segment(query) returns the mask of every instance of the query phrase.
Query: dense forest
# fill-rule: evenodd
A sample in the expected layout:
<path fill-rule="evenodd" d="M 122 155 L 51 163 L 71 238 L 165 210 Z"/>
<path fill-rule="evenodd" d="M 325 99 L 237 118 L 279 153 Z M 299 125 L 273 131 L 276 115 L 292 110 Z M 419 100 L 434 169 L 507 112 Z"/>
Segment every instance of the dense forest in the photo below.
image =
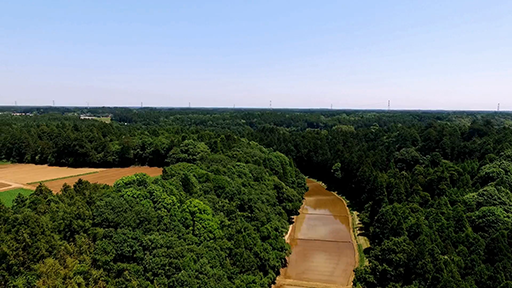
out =
<path fill-rule="evenodd" d="M 117 181 L 113 187 L 80 181 L 72 186 L 65 186 L 57 196 L 41 184 L 33 194 L 27 197 L 19 195 L 11 209 L 0 204 L 1 231 L 0 236 L 0 286 L 7 287 L 269 287 L 285 264 L 289 249 L 283 238 L 291 221 L 291 216 L 298 213 L 306 189 L 305 178 L 282 153 L 268 151 L 256 143 L 234 138 L 231 142 L 211 140 L 212 147 L 198 141 L 186 140 L 169 153 L 166 166 L 161 177 L 153 178 L 143 174 L 125 177 Z"/>
<path fill-rule="evenodd" d="M 0 115 L 0 158 L 14 162 L 45 163 L 53 165 L 103 167 L 142 165 L 166 167 L 162 178 L 148 179 L 143 176 L 121 180 L 113 187 L 77 183 L 74 187 L 64 187 L 62 194 L 52 196 L 41 186 L 33 196 L 17 198 L 13 208 L 2 207 L 2 242 L 11 244 L 1 246 L 2 282 L 14 285 L 37 283 L 43 286 L 48 281 L 73 281 L 77 276 L 86 287 L 98 283 L 119 286 L 142 285 L 186 287 L 269 287 L 283 263 L 288 249 L 281 239 L 291 215 L 297 212 L 305 186 L 301 173 L 320 180 L 348 200 L 351 209 L 359 212 L 371 247 L 364 251 L 370 264 L 356 269 L 355 286 L 367 287 L 512 287 L 512 115 L 507 113 L 429 112 L 375 112 L 355 111 L 162 109 L 95 108 L 89 110 L 74 108 L 26 108 L 23 112 L 34 116 Z M 81 113 L 112 116 L 112 123 L 78 119 Z M 201 233 L 189 226 L 197 211 L 208 224 L 200 225 Z M 173 204 L 163 212 L 157 191 L 161 191 Z M 28 243 L 20 240 L 22 234 L 48 238 Z M 106 210 L 117 205 L 129 208 L 133 215 L 122 215 L 125 208 Z M 154 253 L 167 256 L 147 263 Z M 165 225 L 158 213 L 169 213 Z M 66 273 L 49 273 L 61 266 Z M 135 216 L 149 218 L 141 222 L 133 220 Z M 215 284 L 202 282 L 206 278 L 215 279 Z M 155 238 L 169 243 L 152 244 Z M 113 247 L 116 255 L 105 255 Z M 45 280 L 40 275 L 55 275 Z M 132 242 L 133 247 L 122 247 Z"/>

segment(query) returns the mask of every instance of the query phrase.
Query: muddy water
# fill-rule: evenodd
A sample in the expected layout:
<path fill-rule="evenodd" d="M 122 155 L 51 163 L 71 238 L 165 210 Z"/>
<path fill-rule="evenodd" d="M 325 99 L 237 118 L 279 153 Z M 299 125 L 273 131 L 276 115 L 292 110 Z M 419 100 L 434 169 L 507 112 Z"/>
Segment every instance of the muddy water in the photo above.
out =
<path fill-rule="evenodd" d="M 355 252 L 351 232 L 350 215 L 344 201 L 325 189 L 318 183 L 308 180 L 309 191 L 305 195 L 305 199 L 299 215 L 291 229 L 288 240 L 292 248 L 292 252 L 288 260 L 288 266 L 281 271 L 281 275 L 278 279 L 276 287 L 298 287 L 297 283 L 305 284 L 310 283 L 312 287 L 317 287 L 313 284 L 329 284 L 335 287 L 351 286 L 353 271 L 356 265 Z"/>

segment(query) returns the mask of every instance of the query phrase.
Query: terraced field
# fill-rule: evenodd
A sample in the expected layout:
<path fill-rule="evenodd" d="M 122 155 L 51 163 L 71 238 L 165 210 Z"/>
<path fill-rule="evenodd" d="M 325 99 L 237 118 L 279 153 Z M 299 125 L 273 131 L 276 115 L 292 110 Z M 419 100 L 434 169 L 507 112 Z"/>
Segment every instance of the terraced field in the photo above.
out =
<path fill-rule="evenodd" d="M 302 287 L 350 287 L 353 279 L 353 269 L 357 266 L 356 254 L 352 232 L 350 215 L 345 203 L 341 198 L 326 190 L 320 183 L 308 180 L 309 191 L 305 195 L 304 203 L 286 239 L 291 246 L 292 252 L 288 259 L 288 266 L 282 270 L 275 287 L 283 288 Z"/>

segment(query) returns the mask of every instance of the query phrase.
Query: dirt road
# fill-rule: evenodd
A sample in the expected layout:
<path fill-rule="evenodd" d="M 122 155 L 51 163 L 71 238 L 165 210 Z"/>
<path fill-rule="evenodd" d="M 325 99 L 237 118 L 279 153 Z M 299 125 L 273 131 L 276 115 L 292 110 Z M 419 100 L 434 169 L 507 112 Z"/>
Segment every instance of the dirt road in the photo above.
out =
<path fill-rule="evenodd" d="M 328 288 L 351 287 L 353 276 L 353 269 L 357 266 L 356 253 L 352 232 L 350 213 L 344 201 L 333 193 L 328 191 L 320 184 L 308 179 L 309 190 L 305 195 L 305 199 L 299 215 L 292 226 L 287 239 L 293 251 L 288 260 L 288 266 L 281 270 L 281 276 L 277 279 L 276 288 L 309 287 L 323 287 Z"/>

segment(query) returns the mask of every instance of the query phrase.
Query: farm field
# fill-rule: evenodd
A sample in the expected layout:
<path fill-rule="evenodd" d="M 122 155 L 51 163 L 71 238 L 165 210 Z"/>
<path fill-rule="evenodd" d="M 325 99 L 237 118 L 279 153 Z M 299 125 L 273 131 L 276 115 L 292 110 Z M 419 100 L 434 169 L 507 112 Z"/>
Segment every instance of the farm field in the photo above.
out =
<path fill-rule="evenodd" d="M 0 201 L 8 207 L 12 206 L 13 201 L 17 196 L 20 193 L 26 196 L 27 196 L 33 193 L 33 191 L 28 189 L 21 188 L 17 188 L 11 190 L 0 192 Z"/>
<path fill-rule="evenodd" d="M 40 182 L 52 179 L 61 178 L 101 171 L 105 169 L 87 168 L 79 168 L 57 167 L 45 165 L 23 164 L 8 164 L 0 166 L 0 181 L 5 182 L 12 182 L 22 184 Z"/>
<path fill-rule="evenodd" d="M 275 288 L 308 287 L 350 287 L 353 277 L 353 270 L 357 265 L 350 220 L 350 216 L 346 203 L 315 181 L 308 180 L 309 191 L 305 194 L 304 203 L 291 229 L 287 240 L 291 246 L 292 252 L 288 259 L 288 267 L 281 269 L 281 275 L 277 280 Z"/>
<path fill-rule="evenodd" d="M 11 190 L 20 188 L 33 190 L 42 182 L 57 194 L 64 183 L 72 185 L 80 178 L 95 183 L 99 183 L 112 185 L 117 180 L 122 177 L 139 173 L 145 173 L 153 177 L 161 174 L 162 169 L 154 167 L 139 167 L 137 166 L 125 168 L 112 168 L 108 169 L 56 167 L 45 165 L 23 164 L 8 164 L 0 166 L 0 193 Z"/>
<path fill-rule="evenodd" d="M 162 172 L 162 168 L 152 167 L 145 167 L 133 166 L 135 167 L 121 168 L 116 168 L 104 169 L 96 173 L 79 176 L 65 178 L 43 183 L 55 193 L 58 193 L 62 187 L 66 183 L 72 185 L 79 179 L 87 180 L 92 183 L 98 183 L 112 185 L 116 182 L 115 181 L 125 176 L 132 175 L 138 173 L 145 173 L 152 177 L 159 176 Z M 32 184 L 34 190 L 38 184 Z"/>

